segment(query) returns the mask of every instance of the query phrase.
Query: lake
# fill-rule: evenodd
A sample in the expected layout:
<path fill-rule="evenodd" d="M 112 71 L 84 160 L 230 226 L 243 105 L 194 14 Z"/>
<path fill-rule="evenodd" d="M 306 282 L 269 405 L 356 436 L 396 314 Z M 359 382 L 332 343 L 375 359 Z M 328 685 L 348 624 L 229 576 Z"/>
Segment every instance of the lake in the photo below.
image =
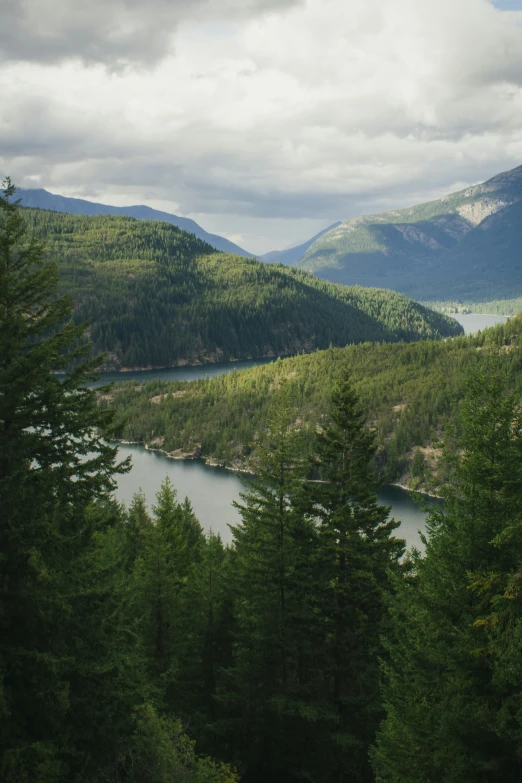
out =
<path fill-rule="evenodd" d="M 266 358 L 231 362 L 150 370 L 118 371 L 101 372 L 99 380 L 89 386 L 96 387 L 113 382 L 119 383 L 127 381 L 134 381 L 142 384 L 148 381 L 158 379 L 164 381 L 191 381 L 213 377 L 231 372 L 238 371 L 269 363 L 275 359 Z"/>
<path fill-rule="evenodd" d="M 115 371 L 101 373 L 100 380 L 89 385 L 96 387 L 112 382 L 133 381 L 142 384 L 150 380 L 159 379 L 163 381 L 190 381 L 208 378 L 269 363 L 275 359 L 265 358 L 222 363 L 151 370 L 139 370 L 123 372 Z M 466 334 L 471 334 L 490 326 L 506 322 L 508 316 L 493 316 L 477 314 L 451 314 L 453 318 L 463 325 Z"/>
<path fill-rule="evenodd" d="M 453 318 L 459 322 L 464 328 L 466 334 L 473 334 L 488 327 L 494 326 L 500 323 L 504 323 L 508 320 L 508 316 L 495 315 L 471 314 L 448 314 Z"/>
<path fill-rule="evenodd" d="M 148 451 L 137 445 L 121 445 L 119 451 L 121 458 L 132 456 L 132 471 L 118 478 L 117 498 L 128 505 L 137 489 L 141 489 L 146 496 L 149 507 L 155 502 L 155 497 L 165 476 L 169 477 L 178 494 L 178 499 L 189 498 L 197 516 L 205 530 L 212 530 L 228 542 L 231 538 L 228 523 L 236 524 L 240 519 L 238 512 L 232 505 L 233 501 L 240 501 L 239 495 L 244 489 L 244 483 L 236 474 L 225 469 L 210 467 L 199 461 L 179 461 L 169 459 L 156 452 Z M 409 546 L 414 545 L 422 548 L 418 532 L 424 529 L 426 513 L 415 504 L 408 492 L 398 487 L 388 486 L 379 490 L 379 501 L 383 504 L 392 506 L 392 515 L 401 522 L 400 535 L 405 538 Z M 437 502 L 427 498 L 428 503 Z"/>
<path fill-rule="evenodd" d="M 179 461 L 171 460 L 158 453 L 149 451 L 138 445 L 122 445 L 119 450 L 122 457 L 131 456 L 133 465 L 131 472 L 119 478 L 116 496 L 128 505 L 134 494 L 140 487 L 145 494 L 150 508 L 155 501 L 155 497 L 165 476 L 169 476 L 181 499 L 188 497 L 198 518 L 205 529 L 220 533 L 224 541 L 230 541 L 231 537 L 228 523 L 235 524 L 239 521 L 239 515 L 232 503 L 240 500 L 239 496 L 244 487 L 243 481 L 234 473 L 225 469 L 209 467 L 201 461 Z M 169 369 L 103 373 L 98 385 L 114 381 L 131 380 L 141 384 L 149 380 L 159 378 L 166 381 L 188 381 L 211 377 L 268 363 L 271 359 L 262 359 L 198 366 L 181 367 Z M 418 531 L 424 529 L 426 513 L 413 500 L 408 492 L 398 487 L 388 486 L 379 490 L 379 501 L 383 504 L 392 506 L 392 515 L 401 522 L 400 534 L 405 538 L 408 544 L 422 547 Z M 505 316 L 487 316 L 475 314 L 459 314 L 454 316 L 465 328 L 466 333 L 473 333 L 488 326 L 507 321 Z M 426 503 L 435 502 L 427 498 Z"/>

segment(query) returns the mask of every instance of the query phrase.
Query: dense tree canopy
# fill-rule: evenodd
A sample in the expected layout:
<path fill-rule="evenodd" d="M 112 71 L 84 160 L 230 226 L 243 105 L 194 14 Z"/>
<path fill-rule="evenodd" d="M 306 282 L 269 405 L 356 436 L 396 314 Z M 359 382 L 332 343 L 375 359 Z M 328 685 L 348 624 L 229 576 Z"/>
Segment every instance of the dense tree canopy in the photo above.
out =
<path fill-rule="evenodd" d="M 153 367 L 267 356 L 287 355 L 337 345 L 373 340 L 389 342 L 433 339 L 461 333 L 459 324 L 394 292 L 332 285 L 303 272 L 222 253 L 172 225 L 111 216 L 89 217 L 26 209 L 23 213 L 31 232 L 46 244 L 48 256 L 59 264 L 61 290 L 72 295 L 77 323 L 91 318 L 90 337 L 97 351 L 106 351 L 108 366 Z"/>
<path fill-rule="evenodd" d="M 423 781 L 442 781 L 446 783 L 479 783 L 520 780 L 522 760 L 522 727 L 520 709 L 520 569 L 522 565 L 522 540 L 520 535 L 522 470 L 522 420 L 519 394 L 509 392 L 499 370 L 492 364 L 484 371 L 475 372 L 470 378 L 460 418 L 460 434 L 455 434 L 457 450 L 449 451 L 450 472 L 444 493 L 446 504 L 430 511 L 425 557 L 413 554 L 411 576 L 401 585 L 391 607 L 395 633 L 389 642 L 391 660 L 384 692 L 387 714 L 375 752 L 376 779 L 385 783 L 419 783 Z"/>
<path fill-rule="evenodd" d="M 26 241 L 24 222 L 13 198 L 14 190 L 9 180 L 0 198 L 0 505 L 2 509 L 0 532 L 0 778 L 7 783 L 45 783 L 118 781 L 162 783 L 173 780 L 231 782 L 235 776 L 226 768 L 199 760 L 175 717 L 160 714 L 157 694 L 148 674 L 145 647 L 134 631 L 135 620 L 126 613 L 130 592 L 125 566 L 137 549 L 128 547 L 126 516 L 111 497 L 115 474 L 127 467 L 117 464 L 116 450 L 102 441 L 97 431 L 108 426 L 110 417 L 98 408 L 96 394 L 86 385 L 99 361 L 90 358 L 90 345 L 81 345 L 83 328 L 70 321 L 71 305 L 66 298 L 56 296 L 57 266 L 45 263 L 42 246 L 34 239 Z M 140 510 L 135 503 L 133 525 L 135 537 Z M 72 365 L 63 380 L 54 371 Z"/>
<path fill-rule="evenodd" d="M 315 426 L 326 415 L 330 391 L 345 364 L 350 368 L 356 389 L 377 439 L 377 463 L 380 473 L 414 486 L 436 490 L 444 476 L 443 466 L 439 463 L 440 445 L 446 423 L 455 422 L 464 393 L 465 369 L 495 356 L 504 367 L 513 389 L 522 387 L 522 318 L 515 318 L 504 324 L 476 335 L 445 341 L 425 341 L 409 345 L 365 344 L 299 356 L 219 377 L 187 383 L 148 382 L 142 387 L 134 383 L 121 385 L 103 402 L 116 410 L 121 438 L 149 443 L 157 438 L 165 451 L 200 449 L 203 455 L 228 466 L 256 468 L 256 443 L 265 428 L 271 399 L 281 378 L 287 378 L 297 401 L 296 421 L 303 432 L 303 438 L 310 448 Z"/>

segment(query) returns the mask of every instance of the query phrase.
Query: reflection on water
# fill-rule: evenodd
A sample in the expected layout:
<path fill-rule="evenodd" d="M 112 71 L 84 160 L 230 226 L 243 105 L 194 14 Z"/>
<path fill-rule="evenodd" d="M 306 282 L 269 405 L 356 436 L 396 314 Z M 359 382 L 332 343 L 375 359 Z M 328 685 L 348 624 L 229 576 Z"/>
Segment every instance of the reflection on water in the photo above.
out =
<path fill-rule="evenodd" d="M 232 505 L 233 501 L 239 501 L 247 476 L 243 480 L 234 473 L 224 469 L 208 467 L 200 461 L 175 461 L 136 445 L 121 445 L 120 450 L 121 459 L 131 454 L 133 466 L 131 472 L 118 478 L 117 498 L 128 505 L 136 491 L 141 488 L 145 494 L 149 507 L 155 502 L 155 497 L 165 476 L 168 475 L 173 485 L 177 490 L 179 499 L 189 498 L 196 514 L 204 528 L 219 533 L 225 541 L 230 541 L 231 536 L 228 524 L 236 524 L 239 520 L 238 511 Z M 426 513 L 413 500 L 408 492 L 398 487 L 386 486 L 379 490 L 379 503 L 392 506 L 391 515 L 402 522 L 397 534 L 406 539 L 408 545 L 422 548 L 418 531 L 424 531 Z M 426 498 L 428 503 L 437 502 L 432 499 Z"/>

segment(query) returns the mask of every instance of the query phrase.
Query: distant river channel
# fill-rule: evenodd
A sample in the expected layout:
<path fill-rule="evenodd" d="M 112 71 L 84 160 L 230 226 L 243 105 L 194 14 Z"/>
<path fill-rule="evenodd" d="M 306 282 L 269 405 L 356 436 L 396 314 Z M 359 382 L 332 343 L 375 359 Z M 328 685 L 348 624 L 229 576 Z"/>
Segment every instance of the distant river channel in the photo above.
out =
<path fill-rule="evenodd" d="M 233 501 L 240 501 L 240 493 L 245 489 L 244 480 L 234 473 L 221 468 L 210 467 L 199 461 L 175 461 L 137 445 L 120 445 L 120 458 L 131 455 L 133 467 L 129 474 L 119 477 L 116 495 L 119 500 L 129 504 L 134 493 L 140 488 L 145 494 L 149 507 L 155 502 L 155 497 L 164 478 L 168 475 L 180 498 L 188 497 L 198 518 L 205 529 L 219 533 L 226 542 L 230 541 L 231 535 L 228 525 L 238 523 L 240 519 L 238 511 L 233 506 Z M 158 378 L 167 381 L 189 381 L 211 377 L 268 363 L 268 359 L 159 370 L 103 373 L 97 385 L 114 381 L 118 382 L 129 380 L 141 383 Z M 382 504 L 391 506 L 391 515 L 402 523 L 397 534 L 405 538 L 409 546 L 422 546 L 419 535 L 425 528 L 426 510 L 419 507 L 407 491 L 395 486 L 386 486 L 379 490 L 379 500 Z M 468 334 L 507 321 L 506 317 L 470 314 L 453 316 L 461 323 Z M 426 498 L 428 505 L 436 501 Z"/>

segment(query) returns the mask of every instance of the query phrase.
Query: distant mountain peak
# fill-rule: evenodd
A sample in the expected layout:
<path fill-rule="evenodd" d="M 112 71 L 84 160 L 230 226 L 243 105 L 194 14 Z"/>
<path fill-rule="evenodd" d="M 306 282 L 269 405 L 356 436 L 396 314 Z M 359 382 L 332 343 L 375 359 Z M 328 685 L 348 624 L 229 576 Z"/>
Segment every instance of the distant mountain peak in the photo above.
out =
<path fill-rule="evenodd" d="M 485 182 L 413 207 L 351 218 L 317 238 L 294 264 L 325 279 L 350 285 L 377 286 L 386 287 L 424 301 L 450 301 L 485 302 L 500 299 L 509 299 L 522 295 L 522 261 L 519 248 L 522 244 L 522 221 L 516 222 L 522 211 L 514 206 L 522 203 L 522 165 L 513 169 L 498 174 Z"/>

